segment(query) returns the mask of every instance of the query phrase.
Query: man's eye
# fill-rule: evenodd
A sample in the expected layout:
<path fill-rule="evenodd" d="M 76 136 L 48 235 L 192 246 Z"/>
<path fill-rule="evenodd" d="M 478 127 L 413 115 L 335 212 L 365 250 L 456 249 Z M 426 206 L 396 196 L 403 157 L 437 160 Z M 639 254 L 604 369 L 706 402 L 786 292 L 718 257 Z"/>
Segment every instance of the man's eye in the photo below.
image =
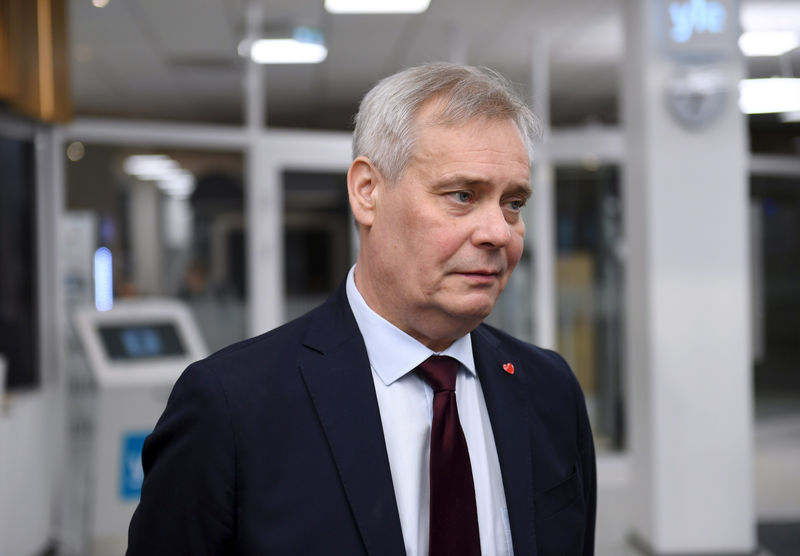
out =
<path fill-rule="evenodd" d="M 523 200 L 514 200 L 509 202 L 509 205 L 512 210 L 516 211 L 521 210 L 521 208 L 525 205 L 525 201 Z"/>
<path fill-rule="evenodd" d="M 459 191 L 454 193 L 455 198 L 458 202 L 465 203 L 470 202 L 473 198 L 472 194 L 468 192 L 464 191 Z"/>

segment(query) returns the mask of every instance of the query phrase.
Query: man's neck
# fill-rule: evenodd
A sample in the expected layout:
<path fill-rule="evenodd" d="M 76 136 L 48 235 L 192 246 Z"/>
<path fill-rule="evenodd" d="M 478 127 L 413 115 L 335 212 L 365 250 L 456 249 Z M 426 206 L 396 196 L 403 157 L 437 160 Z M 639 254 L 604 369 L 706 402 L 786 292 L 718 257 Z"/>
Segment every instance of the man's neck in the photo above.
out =
<path fill-rule="evenodd" d="M 368 307 L 385 320 L 404 332 L 436 353 L 442 352 L 455 342 L 459 338 L 470 333 L 476 326 L 467 326 L 459 327 L 447 326 L 447 332 L 438 330 L 443 327 L 428 326 L 429 330 L 423 331 L 407 322 L 403 322 L 397 318 L 380 302 L 376 291 L 371 286 L 374 282 L 365 276 L 369 268 L 361 262 L 357 262 L 354 273 L 354 279 L 355 285 Z M 430 319 L 425 325 L 431 325 L 434 319 Z M 430 333 L 431 329 L 437 333 Z"/>

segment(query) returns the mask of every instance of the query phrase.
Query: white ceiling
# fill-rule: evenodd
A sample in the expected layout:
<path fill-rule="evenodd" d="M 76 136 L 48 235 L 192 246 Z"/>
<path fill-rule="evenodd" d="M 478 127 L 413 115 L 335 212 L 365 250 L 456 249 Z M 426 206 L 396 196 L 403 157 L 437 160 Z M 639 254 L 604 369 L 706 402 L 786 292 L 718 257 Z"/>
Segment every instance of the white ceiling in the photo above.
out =
<path fill-rule="evenodd" d="M 329 51 L 328 59 L 316 66 L 266 66 L 268 124 L 282 127 L 347 128 L 361 96 L 375 81 L 403 67 L 427 61 L 461 58 L 469 64 L 492 66 L 526 90 L 530 79 L 531 37 L 546 37 L 551 43 L 552 116 L 555 123 L 616 122 L 618 67 L 623 48 L 621 13 L 617 0 L 432 0 L 429 10 L 422 15 L 332 15 L 324 11 L 323 0 L 262 0 L 268 26 L 312 25 L 323 29 Z M 77 115 L 233 123 L 241 123 L 243 64 L 235 49 L 244 32 L 244 0 L 111 0 L 105 8 L 92 7 L 91 0 L 70 0 L 73 96 Z M 744 0 L 745 5 L 764 4 L 755 0 Z"/>

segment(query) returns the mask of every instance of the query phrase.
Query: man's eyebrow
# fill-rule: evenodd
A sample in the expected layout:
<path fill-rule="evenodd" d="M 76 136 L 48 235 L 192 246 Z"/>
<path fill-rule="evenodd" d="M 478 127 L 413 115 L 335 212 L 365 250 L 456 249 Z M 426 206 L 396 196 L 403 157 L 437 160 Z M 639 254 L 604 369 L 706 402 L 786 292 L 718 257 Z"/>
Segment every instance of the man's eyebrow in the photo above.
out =
<path fill-rule="evenodd" d="M 528 183 L 521 183 L 515 187 L 515 191 L 523 195 L 527 199 L 531 197 L 533 193 L 532 186 Z"/>
<path fill-rule="evenodd" d="M 434 185 L 435 188 L 444 188 L 452 186 L 464 185 L 468 186 L 483 185 L 489 181 L 481 177 L 461 174 L 455 174 L 446 177 L 438 181 Z"/>
<path fill-rule="evenodd" d="M 489 183 L 489 180 L 479 176 L 462 174 L 455 174 L 446 177 L 435 183 L 434 186 L 437 189 L 442 189 L 454 186 L 480 186 Z M 529 182 L 521 182 L 518 184 L 512 185 L 511 192 L 516 194 L 520 194 L 528 198 L 532 195 L 532 188 Z"/>

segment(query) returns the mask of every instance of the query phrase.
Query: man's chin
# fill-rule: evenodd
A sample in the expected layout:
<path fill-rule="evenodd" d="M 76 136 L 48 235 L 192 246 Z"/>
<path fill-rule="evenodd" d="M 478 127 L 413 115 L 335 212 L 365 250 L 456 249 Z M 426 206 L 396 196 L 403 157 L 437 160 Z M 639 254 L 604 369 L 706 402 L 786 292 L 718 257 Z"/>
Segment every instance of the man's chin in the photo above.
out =
<path fill-rule="evenodd" d="M 465 321 L 477 321 L 473 324 L 476 326 L 492 312 L 496 301 L 496 296 L 473 294 L 468 296 L 452 307 L 451 314 Z"/>

